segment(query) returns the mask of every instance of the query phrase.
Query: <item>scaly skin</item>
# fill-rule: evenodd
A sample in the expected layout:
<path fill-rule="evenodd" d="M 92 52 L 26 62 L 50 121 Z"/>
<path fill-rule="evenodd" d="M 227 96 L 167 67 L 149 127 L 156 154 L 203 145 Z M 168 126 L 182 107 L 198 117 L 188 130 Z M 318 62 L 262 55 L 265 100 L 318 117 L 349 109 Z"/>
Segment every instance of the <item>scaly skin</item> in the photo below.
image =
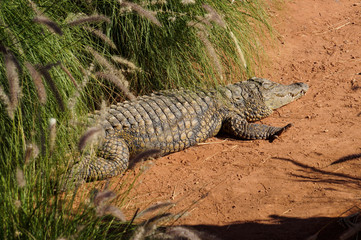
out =
<path fill-rule="evenodd" d="M 87 158 L 73 167 L 72 174 L 76 174 L 77 178 L 89 180 L 98 180 L 118 175 L 126 170 L 129 164 L 129 159 L 144 151 L 156 149 L 162 155 L 182 150 L 214 136 L 221 130 L 242 139 L 268 139 L 272 141 L 292 125 L 288 124 L 284 127 L 275 127 L 252 123 L 270 115 L 273 110 L 291 102 L 304 95 L 308 88 L 307 84 L 299 83 L 288 85 L 278 84 L 265 79 L 254 78 L 215 90 L 193 92 L 188 90 L 168 91 L 140 97 L 133 101 L 127 101 L 110 106 L 106 113 L 105 120 L 102 124 L 106 132 L 105 141 L 96 158 L 92 160 Z"/>

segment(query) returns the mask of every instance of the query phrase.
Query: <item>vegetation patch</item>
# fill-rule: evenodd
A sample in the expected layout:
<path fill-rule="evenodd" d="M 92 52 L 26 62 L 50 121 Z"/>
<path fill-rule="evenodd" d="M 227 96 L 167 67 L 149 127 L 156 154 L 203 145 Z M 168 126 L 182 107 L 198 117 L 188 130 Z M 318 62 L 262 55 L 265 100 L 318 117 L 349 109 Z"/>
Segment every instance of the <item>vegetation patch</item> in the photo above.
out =
<path fill-rule="evenodd" d="M 154 228 L 172 215 L 165 213 L 157 214 L 134 228 L 135 213 L 133 219 L 125 218 L 115 203 L 108 204 L 116 194 L 107 189 L 80 197 L 76 189 L 61 192 L 62 175 L 69 169 L 69 164 L 80 159 L 84 154 L 94 154 L 96 147 L 88 142 L 89 138 L 102 131 L 95 128 L 86 130 L 87 114 L 95 110 L 103 110 L 106 104 L 127 99 L 133 99 L 138 95 L 161 89 L 183 87 L 192 88 L 223 84 L 252 75 L 253 69 L 258 58 L 262 36 L 270 31 L 263 1 L 200 1 L 152 0 L 135 2 L 102 0 L 84 1 L 6 0 L 0 2 L 0 132 L 1 136 L 0 161 L 0 236 L 4 239 L 22 238 L 28 239 L 125 238 L 141 239 L 154 233 Z M 170 236 L 194 234 L 182 228 L 173 228 L 166 233 Z M 165 203 L 162 208 L 170 206 Z"/>

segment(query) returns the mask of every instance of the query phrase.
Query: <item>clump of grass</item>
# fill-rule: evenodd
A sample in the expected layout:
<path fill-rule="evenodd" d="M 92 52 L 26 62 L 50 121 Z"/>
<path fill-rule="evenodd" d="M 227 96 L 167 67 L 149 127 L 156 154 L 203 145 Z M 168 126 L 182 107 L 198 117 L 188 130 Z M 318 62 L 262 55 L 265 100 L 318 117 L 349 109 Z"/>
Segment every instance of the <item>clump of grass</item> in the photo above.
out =
<path fill-rule="evenodd" d="M 157 234 L 156 228 L 165 220 L 179 218 L 164 211 L 139 223 L 137 228 L 132 220 L 138 220 L 148 214 L 172 206 L 172 203 L 159 203 L 137 214 L 128 222 L 119 208 L 112 202 L 113 194 L 107 190 L 97 193 L 92 201 L 85 201 L 83 197 L 77 202 L 77 191 L 61 193 L 59 189 L 59 180 L 64 174 L 70 160 L 79 160 L 81 153 L 93 137 L 100 132 L 96 129 L 89 129 L 83 124 L 86 114 L 102 105 L 104 98 L 109 99 L 116 95 L 117 99 L 135 99 L 134 93 L 141 94 L 156 89 L 180 87 L 192 87 L 205 83 L 230 82 L 236 77 L 250 75 L 255 57 L 256 28 L 268 27 L 264 11 L 259 8 L 259 1 L 238 1 L 233 3 L 218 1 L 140 1 L 132 2 L 109 0 L 65 2 L 20 0 L 2 2 L 0 12 L 0 132 L 1 136 L 0 167 L 0 238 L 65 239 L 131 238 L 140 239 Z M 173 228 L 166 236 L 196 238 L 189 229 Z M 157 150 L 151 150 L 133 158 L 133 163 L 153 154 L 157 154 Z M 137 178 L 130 182 L 130 188 L 122 192 L 121 201 L 116 204 L 123 204 Z M 118 226 L 122 231 L 114 231 Z"/>
<path fill-rule="evenodd" d="M 97 10 L 102 14 L 115 17 L 110 30 L 110 35 L 113 41 L 118 48 L 122 57 L 130 60 L 143 70 L 135 75 L 130 76 L 130 88 L 139 93 L 147 93 L 149 90 L 184 87 L 188 88 L 214 86 L 241 80 L 253 76 L 255 64 L 260 58 L 260 43 L 270 28 L 267 22 L 267 15 L 264 9 L 266 4 L 262 0 L 225 2 L 219 1 L 165 1 L 155 4 L 151 1 L 138 1 L 130 3 L 122 1 L 119 5 L 112 1 L 103 0 L 101 4 L 97 5 Z M 143 9 L 136 12 L 136 8 Z M 146 15 L 144 11 L 151 12 Z"/>
<path fill-rule="evenodd" d="M 47 239 L 66 238 L 74 234 L 81 225 L 87 226 L 78 234 L 90 239 L 103 236 L 106 228 L 93 232 L 92 227 L 99 225 L 99 218 L 94 210 L 82 203 L 76 208 L 71 200 L 56 191 L 62 170 L 77 150 L 77 140 L 85 128 L 80 123 L 79 116 L 88 112 L 84 98 L 86 86 L 91 80 L 86 83 L 82 82 L 84 78 L 81 68 L 87 69 L 92 62 L 84 46 L 90 45 L 97 46 L 88 32 L 80 27 L 71 29 L 64 19 L 64 8 L 68 12 L 82 12 L 78 6 L 70 2 L 64 5 L 55 2 L 19 0 L 21 1 L 6 1 L 1 4 L 0 19 L 0 128 L 1 139 L 0 160 L 1 167 L 0 172 L 0 210 L 2 214 L 0 218 L 0 239 L 24 238 Z M 71 96 L 76 96 L 71 110 L 67 99 Z M 67 121 L 74 113 L 75 124 Z M 107 207 L 102 212 L 116 211 L 111 207 Z M 69 217 L 74 213 L 76 218 Z"/>

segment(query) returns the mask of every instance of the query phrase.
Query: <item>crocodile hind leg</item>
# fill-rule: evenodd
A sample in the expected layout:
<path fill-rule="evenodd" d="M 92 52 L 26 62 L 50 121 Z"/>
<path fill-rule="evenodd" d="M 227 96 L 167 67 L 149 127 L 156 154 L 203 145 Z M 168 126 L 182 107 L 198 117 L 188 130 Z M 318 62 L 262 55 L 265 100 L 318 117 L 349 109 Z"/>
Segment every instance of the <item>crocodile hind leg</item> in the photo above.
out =
<path fill-rule="evenodd" d="M 238 115 L 235 115 L 230 117 L 224 122 L 222 126 L 222 130 L 230 134 L 243 139 L 267 139 L 271 142 L 277 138 L 285 131 L 293 125 L 289 124 L 283 127 L 275 127 L 262 124 L 250 123 Z"/>
<path fill-rule="evenodd" d="M 111 177 L 115 176 L 123 172 L 128 168 L 129 160 L 129 150 L 126 142 L 115 133 L 107 136 L 100 151 L 98 152 L 97 157 L 91 158 L 92 157 L 87 157 L 80 162 L 76 164 L 72 167 L 71 173 L 69 177 L 74 179 L 79 180 L 83 179 L 88 181 L 91 180 L 100 180 Z"/>

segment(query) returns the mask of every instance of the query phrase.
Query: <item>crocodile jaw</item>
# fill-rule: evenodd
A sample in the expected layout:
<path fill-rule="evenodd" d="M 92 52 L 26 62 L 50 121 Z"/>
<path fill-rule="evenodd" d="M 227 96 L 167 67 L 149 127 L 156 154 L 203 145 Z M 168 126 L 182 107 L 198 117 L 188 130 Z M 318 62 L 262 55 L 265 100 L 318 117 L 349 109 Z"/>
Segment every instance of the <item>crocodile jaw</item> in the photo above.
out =
<path fill-rule="evenodd" d="M 273 110 L 281 107 L 296 100 L 304 95 L 307 91 L 309 87 L 306 83 L 294 83 L 289 85 L 285 85 L 270 81 L 270 80 L 258 78 L 253 78 L 249 81 L 253 81 L 257 83 L 259 91 L 263 97 L 266 106 Z"/>

